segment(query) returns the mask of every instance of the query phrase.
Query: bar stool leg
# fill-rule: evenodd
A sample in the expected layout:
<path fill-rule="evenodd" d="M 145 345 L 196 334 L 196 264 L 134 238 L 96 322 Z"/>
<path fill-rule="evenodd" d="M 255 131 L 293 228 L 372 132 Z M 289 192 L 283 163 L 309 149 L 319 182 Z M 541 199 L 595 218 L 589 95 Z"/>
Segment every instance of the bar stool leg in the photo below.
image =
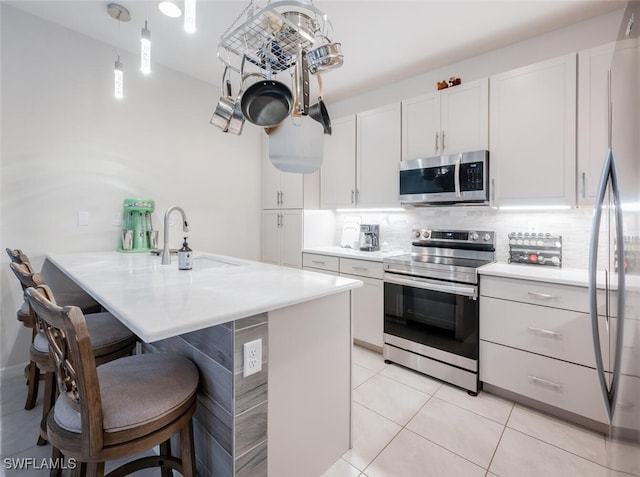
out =
<path fill-rule="evenodd" d="M 55 376 L 55 372 L 47 372 L 45 375 L 45 387 L 43 401 L 43 405 L 42 418 L 40 426 L 40 437 L 38 438 L 37 445 L 40 446 L 47 444 L 47 438 L 46 419 L 55 402 L 56 391 Z"/>
<path fill-rule="evenodd" d="M 29 410 L 33 409 L 35 406 L 38 394 L 39 386 L 40 374 L 39 369 L 34 361 L 30 361 L 26 371 L 27 375 L 27 381 L 28 391 L 24 409 Z"/>
<path fill-rule="evenodd" d="M 171 456 L 171 446 L 170 439 L 160 444 L 160 456 Z M 165 467 L 161 467 L 161 477 L 173 477 L 173 471 L 169 468 Z"/>
<path fill-rule="evenodd" d="M 182 473 L 183 477 L 193 477 L 197 474 L 194 465 L 195 459 L 195 449 L 193 443 L 193 427 L 192 420 L 189 420 L 189 422 L 180 432 L 181 457 L 182 463 Z"/>

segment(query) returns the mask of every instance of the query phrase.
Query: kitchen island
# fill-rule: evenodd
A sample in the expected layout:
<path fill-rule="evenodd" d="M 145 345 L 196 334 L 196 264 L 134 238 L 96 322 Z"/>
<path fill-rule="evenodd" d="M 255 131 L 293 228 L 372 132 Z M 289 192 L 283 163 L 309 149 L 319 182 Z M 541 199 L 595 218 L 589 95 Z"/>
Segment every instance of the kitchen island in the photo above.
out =
<path fill-rule="evenodd" d="M 129 254 L 114 251 L 48 255 L 47 261 L 60 270 L 91 295 L 141 338 L 144 352 L 168 352 L 187 356 L 198 365 L 201 375 L 198 408 L 193 422 L 199 475 L 248 476 L 320 475 L 350 447 L 352 307 L 350 290 L 362 285 L 360 281 L 211 254 L 195 253 L 192 271 L 178 270 L 176 257 L 171 265 L 161 265 L 160 257 L 149 254 Z M 243 344 L 262 339 L 262 370 L 248 376 L 243 376 Z"/>

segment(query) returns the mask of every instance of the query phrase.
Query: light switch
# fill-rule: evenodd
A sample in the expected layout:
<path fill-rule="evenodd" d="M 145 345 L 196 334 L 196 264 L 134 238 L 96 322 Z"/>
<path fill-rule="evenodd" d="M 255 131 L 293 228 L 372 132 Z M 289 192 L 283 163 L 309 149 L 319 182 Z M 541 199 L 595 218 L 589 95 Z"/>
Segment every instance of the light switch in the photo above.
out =
<path fill-rule="evenodd" d="M 87 211 L 78 211 L 78 226 L 88 226 L 89 224 L 89 212 Z"/>

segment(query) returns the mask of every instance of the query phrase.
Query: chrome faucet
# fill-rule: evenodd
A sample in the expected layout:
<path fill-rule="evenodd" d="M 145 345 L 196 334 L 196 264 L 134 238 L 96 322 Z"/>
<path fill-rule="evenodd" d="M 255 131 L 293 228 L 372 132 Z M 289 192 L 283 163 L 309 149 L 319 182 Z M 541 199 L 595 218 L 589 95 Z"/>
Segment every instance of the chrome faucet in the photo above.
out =
<path fill-rule="evenodd" d="M 184 210 L 178 206 L 171 206 L 166 210 L 164 217 L 164 245 L 162 255 L 162 260 L 161 262 L 164 266 L 171 263 L 170 257 L 169 242 L 169 216 L 172 211 L 176 210 L 181 213 L 183 224 L 183 232 L 189 232 L 189 227 Z"/>

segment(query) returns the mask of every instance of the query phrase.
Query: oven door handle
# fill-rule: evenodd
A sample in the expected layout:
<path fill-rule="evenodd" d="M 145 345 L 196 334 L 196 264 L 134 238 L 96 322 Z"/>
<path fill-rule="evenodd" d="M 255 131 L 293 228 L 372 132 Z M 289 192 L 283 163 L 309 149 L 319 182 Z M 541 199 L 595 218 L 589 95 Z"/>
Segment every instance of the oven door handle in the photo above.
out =
<path fill-rule="evenodd" d="M 454 180 L 455 194 L 457 198 L 461 198 L 462 196 L 460 182 L 461 165 L 462 159 L 462 154 L 460 154 L 458 158 L 455 162 L 454 176 Z"/>
<path fill-rule="evenodd" d="M 428 290 L 441 292 L 477 298 L 477 288 L 476 286 L 451 283 L 446 284 L 438 281 L 421 278 L 402 278 L 394 274 L 384 273 L 384 282 L 394 284 L 413 287 Z"/>

